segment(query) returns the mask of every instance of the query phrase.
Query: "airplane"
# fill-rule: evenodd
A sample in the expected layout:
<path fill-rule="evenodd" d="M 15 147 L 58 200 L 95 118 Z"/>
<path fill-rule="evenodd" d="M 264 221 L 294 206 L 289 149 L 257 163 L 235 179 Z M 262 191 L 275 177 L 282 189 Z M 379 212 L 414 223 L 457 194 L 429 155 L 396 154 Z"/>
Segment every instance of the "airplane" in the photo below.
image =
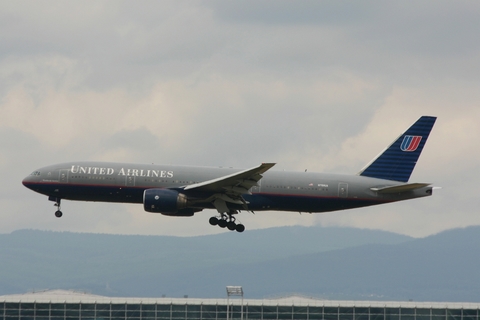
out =
<path fill-rule="evenodd" d="M 209 223 L 232 231 L 243 232 L 246 226 L 236 222 L 235 215 L 243 210 L 252 212 L 270 210 L 314 213 L 348 209 L 388 203 L 433 195 L 431 183 L 408 183 L 409 179 L 436 120 L 434 116 L 422 116 L 378 156 L 355 175 L 278 171 L 270 170 L 276 163 L 264 163 L 245 170 L 229 168 L 183 166 L 177 165 L 165 165 L 100 162 L 74 162 L 51 165 L 36 170 L 22 181 L 23 185 L 32 190 L 47 196 L 57 208 L 54 216 L 61 217 L 60 203 L 62 199 L 69 200 L 130 203 L 143 203 L 145 211 L 170 216 L 187 217 L 206 209 L 217 209 L 218 215 L 209 218 Z"/>

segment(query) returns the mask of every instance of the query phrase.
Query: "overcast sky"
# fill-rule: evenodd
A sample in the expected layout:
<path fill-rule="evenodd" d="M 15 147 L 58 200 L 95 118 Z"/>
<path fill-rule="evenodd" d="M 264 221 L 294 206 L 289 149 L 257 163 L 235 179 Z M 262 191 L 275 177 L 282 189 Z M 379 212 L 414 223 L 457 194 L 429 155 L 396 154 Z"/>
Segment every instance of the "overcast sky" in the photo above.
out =
<path fill-rule="evenodd" d="M 53 202 L 23 187 L 20 181 L 37 168 L 60 162 L 84 160 L 217 166 L 245 168 L 264 162 L 277 162 L 275 170 L 313 171 L 355 174 L 422 114 L 439 117 L 411 179 L 415 182 L 429 182 L 441 187 L 432 197 L 374 207 L 323 214 L 280 213 L 276 212 L 242 213 L 239 218 L 249 229 L 289 225 L 348 226 L 387 230 L 418 237 L 457 227 L 480 224 L 479 169 L 480 147 L 480 2 L 472 1 L 177 1 L 0 1 L 0 170 L 3 182 L 0 186 L 1 234 L 27 228 L 47 230 L 125 234 L 173 235 L 184 236 L 228 232 L 208 225 L 208 219 L 216 211 L 206 210 L 192 218 L 176 218 L 143 212 L 143 205 L 108 204 L 66 201 L 62 202 L 63 218 L 55 219 Z"/>

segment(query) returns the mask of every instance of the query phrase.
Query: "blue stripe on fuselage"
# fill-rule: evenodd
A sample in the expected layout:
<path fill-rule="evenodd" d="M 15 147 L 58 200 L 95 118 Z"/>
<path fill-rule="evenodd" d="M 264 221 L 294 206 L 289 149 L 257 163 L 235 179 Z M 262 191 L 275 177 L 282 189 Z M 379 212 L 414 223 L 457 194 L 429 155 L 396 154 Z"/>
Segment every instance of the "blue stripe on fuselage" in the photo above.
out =
<path fill-rule="evenodd" d="M 326 197 L 307 195 L 284 194 L 270 193 L 258 193 L 244 196 L 245 200 L 249 203 L 248 209 L 254 211 L 274 210 L 283 211 L 312 212 L 325 212 L 367 206 L 389 202 L 388 200 L 374 199 L 345 198 L 341 197 Z M 65 184 L 43 182 L 41 183 L 30 183 L 26 186 L 31 189 L 42 194 L 68 200 L 133 203 L 142 203 L 144 190 L 150 189 L 142 186 L 130 187 L 124 187 L 105 185 Z M 229 205 L 233 209 L 244 210 L 243 206 L 239 205 Z M 213 205 L 208 205 L 207 208 L 214 208 Z"/>

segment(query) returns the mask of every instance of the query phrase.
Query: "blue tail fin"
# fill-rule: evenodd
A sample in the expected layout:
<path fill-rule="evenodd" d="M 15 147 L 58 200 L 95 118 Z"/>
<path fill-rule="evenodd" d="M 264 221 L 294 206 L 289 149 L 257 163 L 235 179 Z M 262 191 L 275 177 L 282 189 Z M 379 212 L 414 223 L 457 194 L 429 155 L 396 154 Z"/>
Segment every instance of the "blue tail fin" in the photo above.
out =
<path fill-rule="evenodd" d="M 369 177 L 406 182 L 408 181 L 420 155 L 431 131 L 437 117 L 423 116 L 418 120 L 404 133 L 396 140 L 383 152 L 360 172 L 359 175 Z"/>

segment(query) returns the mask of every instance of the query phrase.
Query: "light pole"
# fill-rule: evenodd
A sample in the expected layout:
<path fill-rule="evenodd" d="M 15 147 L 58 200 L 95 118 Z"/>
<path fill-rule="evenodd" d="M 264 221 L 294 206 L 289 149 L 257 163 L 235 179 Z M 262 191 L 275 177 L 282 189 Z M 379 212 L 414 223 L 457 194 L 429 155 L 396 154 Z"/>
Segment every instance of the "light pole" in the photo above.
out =
<path fill-rule="evenodd" d="M 228 286 L 226 287 L 227 295 L 227 318 L 225 319 L 229 320 L 229 300 L 230 296 L 241 296 L 241 320 L 243 320 L 243 288 L 240 286 Z"/>

